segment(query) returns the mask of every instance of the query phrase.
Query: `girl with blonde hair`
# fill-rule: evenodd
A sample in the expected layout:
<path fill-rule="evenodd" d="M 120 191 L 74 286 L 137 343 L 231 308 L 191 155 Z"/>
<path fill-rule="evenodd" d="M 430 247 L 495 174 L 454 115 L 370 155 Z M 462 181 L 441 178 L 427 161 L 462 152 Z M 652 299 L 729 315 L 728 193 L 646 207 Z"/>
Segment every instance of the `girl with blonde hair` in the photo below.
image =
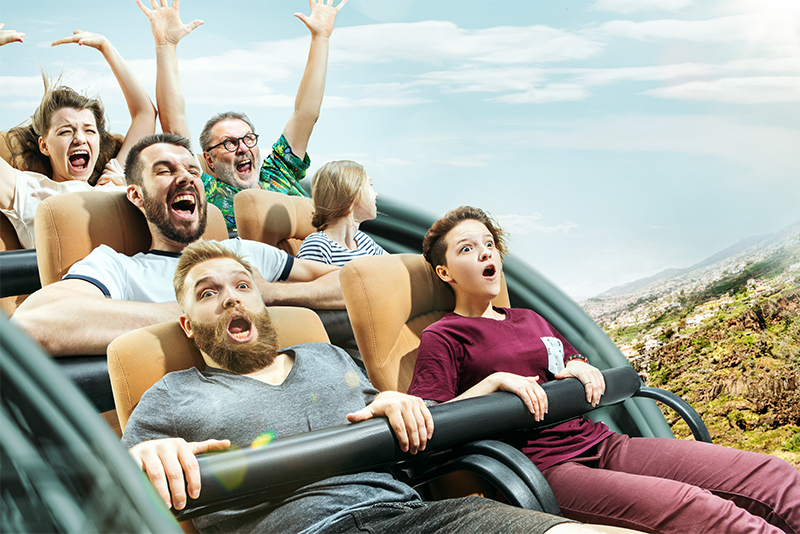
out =
<path fill-rule="evenodd" d="M 312 197 L 315 209 L 312 223 L 319 231 L 305 238 L 298 253 L 298 258 L 315 260 L 328 264 L 341 266 L 356 257 L 385 254 L 385 251 L 358 227 L 362 222 L 374 219 L 377 215 L 376 199 L 377 195 L 373 188 L 372 183 L 363 166 L 352 161 L 342 160 L 327 163 L 316 172 L 312 180 Z"/>

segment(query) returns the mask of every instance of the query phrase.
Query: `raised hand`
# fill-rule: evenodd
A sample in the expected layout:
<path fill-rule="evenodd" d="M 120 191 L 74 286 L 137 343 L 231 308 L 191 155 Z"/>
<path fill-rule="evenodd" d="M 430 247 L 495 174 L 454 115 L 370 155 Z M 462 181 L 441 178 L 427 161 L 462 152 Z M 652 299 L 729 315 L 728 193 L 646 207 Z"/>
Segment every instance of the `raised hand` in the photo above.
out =
<path fill-rule="evenodd" d="M 385 415 L 397 437 L 402 450 L 414 454 L 425 449 L 428 440 L 433 436 L 433 420 L 427 407 L 420 398 L 393 391 L 385 391 L 376 396 L 372 403 L 359 411 L 346 415 L 349 422 L 357 422 Z"/>
<path fill-rule="evenodd" d="M 205 23 L 200 20 L 195 20 L 188 24 L 183 24 L 180 19 L 180 15 L 179 10 L 180 0 L 174 0 L 171 7 L 168 4 L 168 0 L 150 0 L 151 9 L 149 9 L 143 4 L 141 0 L 136 0 L 137 4 L 142 11 L 149 19 L 156 46 L 167 44 L 176 45 L 184 37 L 190 33 L 196 28 Z"/>
<path fill-rule="evenodd" d="M 106 185 L 115 186 L 121 186 L 126 185 L 124 174 L 124 170 L 116 158 L 112 158 L 105 166 L 102 174 L 95 185 L 97 187 Z"/>
<path fill-rule="evenodd" d="M 1 30 L 5 25 L 4 23 L 0 23 L 0 46 L 13 42 L 24 42 L 23 39 L 25 35 L 24 33 L 21 33 L 14 30 Z"/>
<path fill-rule="evenodd" d="M 74 30 L 72 36 L 57 40 L 51 43 L 51 46 L 57 46 L 63 44 L 76 43 L 81 46 L 85 45 L 96 49 L 102 52 L 102 48 L 108 46 L 109 42 L 107 38 L 102 35 L 81 30 Z"/>
<path fill-rule="evenodd" d="M 583 383 L 586 393 L 586 400 L 593 406 L 597 405 L 605 391 L 605 380 L 600 370 L 593 366 L 578 359 L 574 359 L 568 362 L 564 370 L 553 376 L 557 379 L 572 377 L 576 378 Z"/>
<path fill-rule="evenodd" d="M 143 442 L 131 448 L 129 452 L 140 467 L 144 469 L 156 490 L 169 508 L 174 507 L 177 511 L 182 509 L 186 506 L 187 492 L 189 497 L 195 499 L 199 496 L 201 480 L 196 455 L 205 452 L 226 450 L 230 445 L 230 440 L 208 440 L 201 442 L 187 442 L 180 438 L 169 438 L 147 441 Z"/>
<path fill-rule="evenodd" d="M 313 36 L 329 37 L 333 30 L 336 16 L 341 8 L 346 4 L 347 0 L 342 0 L 338 6 L 333 5 L 335 0 L 309 0 L 310 12 L 309 16 L 299 13 L 295 13 L 294 16 L 301 20 L 311 32 Z"/>

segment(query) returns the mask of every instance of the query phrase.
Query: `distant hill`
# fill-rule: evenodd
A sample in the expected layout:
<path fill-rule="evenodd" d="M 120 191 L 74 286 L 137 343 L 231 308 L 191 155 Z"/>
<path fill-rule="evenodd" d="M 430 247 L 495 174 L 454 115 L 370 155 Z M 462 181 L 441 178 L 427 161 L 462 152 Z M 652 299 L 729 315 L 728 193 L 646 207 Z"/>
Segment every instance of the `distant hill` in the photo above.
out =
<path fill-rule="evenodd" d="M 778 232 L 771 234 L 748 237 L 690 267 L 666 269 L 650 277 L 644 278 L 612 288 L 581 303 L 584 310 L 597 320 L 609 314 L 613 314 L 634 305 L 638 300 L 650 300 L 681 291 L 692 292 L 728 275 L 742 271 L 749 263 L 758 262 L 781 250 L 792 247 L 800 243 L 800 221 Z"/>
<path fill-rule="evenodd" d="M 605 331 L 648 385 L 664 388 L 682 397 L 700 413 L 715 443 L 775 455 L 787 460 L 800 470 L 800 222 L 772 235 L 748 238 L 686 269 L 674 269 L 612 290 L 582 303 L 582 307 Z M 665 409 L 664 414 L 676 437 L 689 437 L 688 429 L 673 412 Z"/>

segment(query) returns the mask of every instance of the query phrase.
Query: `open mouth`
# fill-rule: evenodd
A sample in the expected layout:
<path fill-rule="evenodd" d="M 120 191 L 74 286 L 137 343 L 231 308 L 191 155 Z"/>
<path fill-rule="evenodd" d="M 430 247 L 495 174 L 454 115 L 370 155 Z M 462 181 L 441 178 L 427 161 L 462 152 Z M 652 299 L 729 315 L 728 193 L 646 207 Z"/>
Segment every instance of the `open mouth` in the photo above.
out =
<path fill-rule="evenodd" d="M 252 159 L 247 159 L 235 164 L 236 171 L 240 174 L 249 174 L 252 169 Z"/>
<path fill-rule="evenodd" d="M 181 193 L 174 198 L 170 205 L 173 210 L 181 216 L 188 217 L 194 214 L 196 206 L 196 200 L 194 195 L 190 193 Z"/>
<path fill-rule="evenodd" d="M 484 269 L 483 273 L 482 273 L 484 277 L 491 277 L 495 275 L 496 271 L 496 269 L 494 265 L 489 265 Z"/>
<path fill-rule="evenodd" d="M 254 334 L 251 323 L 248 317 L 239 315 L 235 315 L 229 321 L 227 327 L 227 331 L 231 337 L 237 341 L 244 342 L 250 340 Z"/>
<path fill-rule="evenodd" d="M 81 173 L 87 171 L 89 166 L 90 158 L 89 152 L 86 150 L 78 150 L 68 155 L 68 158 L 71 169 L 75 172 Z"/>

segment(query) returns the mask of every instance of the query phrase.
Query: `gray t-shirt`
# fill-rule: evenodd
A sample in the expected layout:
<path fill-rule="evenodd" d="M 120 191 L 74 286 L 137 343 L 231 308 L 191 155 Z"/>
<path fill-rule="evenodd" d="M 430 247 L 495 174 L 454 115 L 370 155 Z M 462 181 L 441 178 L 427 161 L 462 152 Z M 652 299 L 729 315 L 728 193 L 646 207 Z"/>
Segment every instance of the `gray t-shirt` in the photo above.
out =
<path fill-rule="evenodd" d="M 194 368 L 168 374 L 145 393 L 129 420 L 121 441 L 129 448 L 145 440 L 180 436 L 189 442 L 210 439 L 230 439 L 234 448 L 245 448 L 257 441 L 284 437 L 346 424 L 346 415 L 365 407 L 378 393 L 342 349 L 324 343 L 308 343 L 283 350 L 294 356 L 294 365 L 284 382 L 277 386 L 215 368 L 208 368 L 202 372 Z M 281 503 L 269 503 L 246 509 L 226 510 L 195 519 L 195 526 L 203 531 L 223 531 L 316 532 L 352 511 L 378 503 L 397 502 L 417 502 L 421 499 L 414 490 L 385 473 L 369 472 L 329 478 L 303 487 Z"/>

